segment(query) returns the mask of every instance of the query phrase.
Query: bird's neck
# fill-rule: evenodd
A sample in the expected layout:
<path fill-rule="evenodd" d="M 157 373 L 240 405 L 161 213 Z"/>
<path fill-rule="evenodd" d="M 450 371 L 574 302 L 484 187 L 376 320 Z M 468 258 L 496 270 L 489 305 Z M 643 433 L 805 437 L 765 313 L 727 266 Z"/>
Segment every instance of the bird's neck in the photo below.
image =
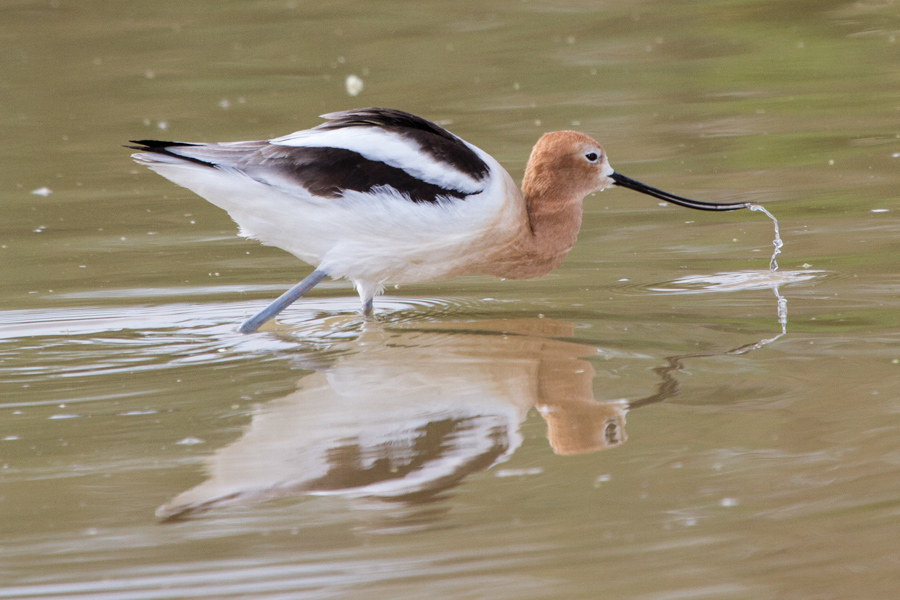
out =
<path fill-rule="evenodd" d="M 530 223 L 537 242 L 543 247 L 545 252 L 557 252 L 564 248 L 566 253 L 574 244 L 582 222 L 583 200 L 587 191 L 576 188 L 572 183 L 560 178 L 542 177 L 533 170 L 528 169 L 523 180 L 522 191 Z"/>
<path fill-rule="evenodd" d="M 524 279 L 542 276 L 559 266 L 575 243 L 582 220 L 582 206 L 583 196 L 559 186 L 548 185 L 527 170 L 522 189 L 524 209 L 519 215 L 520 227 L 514 241 L 505 248 L 504 256 L 498 258 L 490 274 L 513 279 Z"/>
<path fill-rule="evenodd" d="M 548 272 L 556 268 L 564 259 L 575 243 L 582 221 L 583 197 L 558 197 L 536 196 L 530 194 L 526 188 L 523 195 L 532 232 L 533 258 L 536 267 L 540 266 Z"/>

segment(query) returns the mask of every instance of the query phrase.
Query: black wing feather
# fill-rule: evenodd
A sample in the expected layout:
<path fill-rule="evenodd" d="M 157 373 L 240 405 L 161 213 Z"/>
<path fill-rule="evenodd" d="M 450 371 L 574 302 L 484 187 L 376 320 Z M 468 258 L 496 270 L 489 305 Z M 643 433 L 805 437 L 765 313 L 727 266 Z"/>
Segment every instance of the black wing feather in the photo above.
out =
<path fill-rule="evenodd" d="M 459 138 L 440 126 L 421 117 L 400 110 L 374 107 L 370 107 L 328 114 L 324 116 L 328 121 L 315 128 L 324 130 L 361 126 L 375 126 L 390 131 L 415 142 L 421 149 L 437 161 L 446 163 L 471 177 L 474 181 L 480 181 L 487 177 L 489 170 L 488 165 L 466 144 Z"/>

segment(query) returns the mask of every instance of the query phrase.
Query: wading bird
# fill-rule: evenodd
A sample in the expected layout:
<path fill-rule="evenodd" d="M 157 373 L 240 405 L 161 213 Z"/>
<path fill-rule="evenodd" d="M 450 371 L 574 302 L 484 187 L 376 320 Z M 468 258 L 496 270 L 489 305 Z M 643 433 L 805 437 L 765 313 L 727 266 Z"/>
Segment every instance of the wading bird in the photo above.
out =
<path fill-rule="evenodd" d="M 241 333 L 253 332 L 328 276 L 352 280 L 357 289 L 366 315 L 371 314 L 374 298 L 387 283 L 399 284 L 435 280 L 466 274 L 486 274 L 515 280 L 546 275 L 560 264 L 574 244 L 582 221 L 583 197 L 616 184 L 691 209 L 724 211 L 751 207 L 750 203 L 708 203 L 680 197 L 637 182 L 612 170 L 602 147 L 592 137 L 573 131 L 548 132 L 539 139 L 530 154 L 520 192 L 508 172 L 488 154 L 426 119 L 395 109 L 365 108 L 324 115 L 321 125 L 270 140 L 207 144 L 135 139 L 133 159 L 227 211 L 240 228 L 242 235 L 285 250 L 316 268 L 312 273 L 260 312 L 240 325 Z"/>

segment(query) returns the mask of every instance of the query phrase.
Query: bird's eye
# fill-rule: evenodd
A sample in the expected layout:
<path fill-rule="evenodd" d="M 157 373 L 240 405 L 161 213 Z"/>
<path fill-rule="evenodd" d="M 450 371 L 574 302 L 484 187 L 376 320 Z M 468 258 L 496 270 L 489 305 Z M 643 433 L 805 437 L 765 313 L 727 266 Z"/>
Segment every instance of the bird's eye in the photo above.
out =
<path fill-rule="evenodd" d="M 597 153 L 593 152 L 590 152 L 584 155 L 587 161 L 593 163 L 597 161 L 599 157 Z"/>

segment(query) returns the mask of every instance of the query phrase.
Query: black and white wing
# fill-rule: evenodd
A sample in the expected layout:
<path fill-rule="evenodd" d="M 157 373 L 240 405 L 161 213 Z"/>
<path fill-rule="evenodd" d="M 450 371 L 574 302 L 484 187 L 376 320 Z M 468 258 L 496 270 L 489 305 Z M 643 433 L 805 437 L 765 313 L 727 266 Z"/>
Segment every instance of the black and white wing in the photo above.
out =
<path fill-rule="evenodd" d="M 195 165 L 242 173 L 257 181 L 288 191 L 299 188 L 319 198 L 341 198 L 346 192 L 375 193 L 392 191 L 416 203 L 460 200 L 485 190 L 489 183 L 490 169 L 482 152 L 441 127 L 425 119 L 399 110 L 378 108 L 366 108 L 322 115 L 328 121 L 312 129 L 300 131 L 273 140 L 212 144 L 201 144 L 139 140 L 133 148 L 145 152 L 134 157 L 146 165 L 184 161 Z"/>

